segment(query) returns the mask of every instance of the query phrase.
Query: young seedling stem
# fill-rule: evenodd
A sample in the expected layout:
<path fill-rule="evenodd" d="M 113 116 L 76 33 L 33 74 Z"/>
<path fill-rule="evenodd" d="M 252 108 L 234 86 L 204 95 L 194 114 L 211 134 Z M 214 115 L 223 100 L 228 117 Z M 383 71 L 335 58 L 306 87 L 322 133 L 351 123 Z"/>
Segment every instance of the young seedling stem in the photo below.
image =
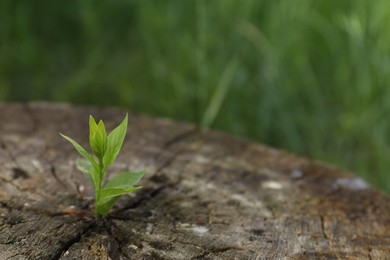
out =
<path fill-rule="evenodd" d="M 135 191 L 143 187 L 133 187 L 143 176 L 145 172 L 124 172 L 111 179 L 103 186 L 103 181 L 107 168 L 112 165 L 119 153 L 121 148 L 127 131 L 128 115 L 125 118 L 111 133 L 107 135 L 105 126 L 102 120 L 97 123 L 91 114 L 89 121 L 90 132 L 89 139 L 92 154 L 88 153 L 84 148 L 71 138 L 60 133 L 62 136 L 72 144 L 79 154 L 83 156 L 86 160 L 78 160 L 77 164 L 80 171 L 83 172 L 86 178 L 93 186 L 95 190 L 95 199 L 96 203 L 95 210 L 95 215 L 97 219 L 99 216 L 106 217 L 110 210 L 121 196 Z"/>

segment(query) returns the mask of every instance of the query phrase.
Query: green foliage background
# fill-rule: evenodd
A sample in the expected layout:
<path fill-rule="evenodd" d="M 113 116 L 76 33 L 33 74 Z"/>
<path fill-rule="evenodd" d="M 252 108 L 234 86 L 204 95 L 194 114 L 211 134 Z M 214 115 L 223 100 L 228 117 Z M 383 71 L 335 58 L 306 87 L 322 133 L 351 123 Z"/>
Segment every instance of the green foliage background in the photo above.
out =
<path fill-rule="evenodd" d="M 0 5 L 0 100 L 7 101 L 45 100 L 127 107 L 139 112 L 191 121 L 203 126 L 216 128 L 307 156 L 336 164 L 355 171 L 375 185 L 390 192 L 389 157 L 390 120 L 388 116 L 390 107 L 390 3 L 386 0 L 297 0 L 178 0 L 174 1 L 152 0 L 76 0 L 59 1 L 39 0 L 1 0 Z"/>

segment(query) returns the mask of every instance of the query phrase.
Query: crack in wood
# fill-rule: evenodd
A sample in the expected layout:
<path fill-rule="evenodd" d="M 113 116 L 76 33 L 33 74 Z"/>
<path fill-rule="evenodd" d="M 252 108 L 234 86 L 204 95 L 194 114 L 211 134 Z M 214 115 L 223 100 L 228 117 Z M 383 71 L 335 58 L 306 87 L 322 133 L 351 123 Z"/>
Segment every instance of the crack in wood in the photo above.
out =
<path fill-rule="evenodd" d="M 3 208 L 5 208 L 9 210 L 13 210 L 12 209 L 7 203 L 0 201 L 0 206 Z"/>
<path fill-rule="evenodd" d="M 116 233 L 121 235 L 122 239 L 125 240 L 125 243 L 120 243 L 123 244 L 124 244 L 128 242 L 133 244 L 137 246 L 137 248 L 138 248 L 142 249 L 143 247 L 141 243 L 139 242 L 141 238 L 137 237 L 137 240 L 126 239 L 126 236 L 122 234 L 125 233 L 119 228 L 117 224 L 110 219 L 107 221 L 110 221 L 110 226 L 111 228 L 116 230 Z"/>
<path fill-rule="evenodd" d="M 80 232 L 75 236 L 70 239 L 64 243 L 62 245 L 57 251 L 50 259 L 52 260 L 56 260 L 60 259 L 62 255 L 66 253 L 73 245 L 79 242 L 80 242 L 83 237 L 88 237 L 87 233 L 92 230 L 95 226 L 96 224 L 95 222 L 91 222 Z"/>
<path fill-rule="evenodd" d="M 42 214 L 53 217 L 58 216 L 64 216 L 89 220 L 93 218 L 94 217 L 91 211 L 78 211 L 73 209 L 57 210 L 51 210 L 44 208 L 32 207 L 28 207 L 24 205 L 10 205 L 9 203 L 2 201 L 0 201 L 0 206 L 8 209 L 11 210 L 25 211 L 32 212 L 38 214 Z"/>
<path fill-rule="evenodd" d="M 239 251 L 244 251 L 254 253 L 256 253 L 252 250 L 246 249 L 239 247 L 234 246 L 218 247 L 213 247 L 209 248 L 199 244 L 186 242 L 175 239 L 172 243 L 177 243 L 191 246 L 196 247 L 204 251 L 205 252 L 197 256 L 192 257 L 191 259 L 203 259 L 208 256 L 212 255 L 216 255 L 221 254 L 228 251 L 232 250 Z"/>
<path fill-rule="evenodd" d="M 203 259 L 211 255 L 218 256 L 216 255 L 222 254 L 226 252 L 231 250 L 240 251 L 249 251 L 244 249 L 236 247 L 225 247 L 221 248 L 213 248 L 207 249 L 209 248 L 205 248 L 203 249 L 208 250 L 204 253 L 199 255 L 192 258 L 190 259 Z"/>
<path fill-rule="evenodd" d="M 369 245 L 368 252 L 368 256 L 369 260 L 372 260 L 372 255 L 371 254 L 372 250 L 370 246 Z"/>
<path fill-rule="evenodd" d="M 117 223 L 113 222 L 112 219 L 108 219 L 110 232 L 110 236 L 114 239 L 119 246 L 120 253 L 126 257 L 126 259 L 134 259 L 132 255 L 128 255 L 128 253 L 124 252 L 123 249 L 125 247 L 129 247 L 129 245 L 133 246 L 133 249 L 139 250 L 139 254 L 145 255 L 145 254 L 149 256 L 153 255 L 156 257 L 158 256 L 153 254 L 156 253 L 155 248 L 152 244 L 152 242 L 146 239 L 143 239 L 142 236 L 133 235 L 129 235 L 129 233 L 125 233 L 120 227 L 118 227 Z M 160 259 L 162 258 L 157 258 Z"/>
<path fill-rule="evenodd" d="M 122 247 L 123 244 L 126 244 L 127 241 L 123 242 L 120 241 L 118 237 L 113 234 L 112 229 L 114 225 L 109 218 L 108 220 L 104 220 L 104 224 L 103 226 L 109 235 L 116 243 L 118 247 L 119 253 L 123 256 L 127 258 L 129 258 L 129 256 L 125 253 L 123 252 Z"/>
<path fill-rule="evenodd" d="M 195 128 L 188 130 L 176 136 L 169 140 L 164 143 L 164 149 L 167 149 L 173 145 L 182 141 L 183 140 L 188 138 L 199 133 L 199 129 L 198 128 Z"/>
<path fill-rule="evenodd" d="M 324 238 L 327 240 L 329 247 L 331 247 L 330 241 L 331 243 L 331 239 L 328 235 L 326 231 L 325 222 L 324 216 L 321 215 L 320 218 L 321 226 L 321 230 Z"/>
<path fill-rule="evenodd" d="M 22 167 L 20 167 L 19 163 L 18 163 L 16 158 L 15 157 L 12 153 L 13 152 L 9 151 L 8 147 L 2 142 L 2 145 L 1 145 L 4 150 L 13 164 L 19 169 L 22 169 L 23 171 Z"/>
<path fill-rule="evenodd" d="M 51 165 L 50 170 L 50 172 L 53 177 L 60 185 L 61 186 L 67 191 L 68 191 L 68 187 L 67 186 L 58 176 L 56 172 L 56 169 L 54 165 Z"/>
<path fill-rule="evenodd" d="M 171 156 L 164 161 L 164 162 L 160 164 L 151 176 L 150 178 L 151 178 L 161 172 L 166 168 L 171 165 L 182 151 L 183 150 L 179 149 L 173 153 L 172 156 Z"/>
<path fill-rule="evenodd" d="M 322 215 L 320 215 L 321 229 L 323 236 L 327 242 L 329 249 L 333 256 L 337 258 L 335 259 L 340 259 L 336 252 L 335 252 L 333 247 L 332 238 L 328 235 L 327 230 L 325 226 L 325 221 L 326 223 L 325 217 Z"/>
<path fill-rule="evenodd" d="M 8 180 L 2 177 L 0 177 L 0 180 L 10 185 L 16 189 L 20 192 L 25 192 L 29 190 L 27 189 L 22 189 L 17 185 L 10 180 Z"/>
<path fill-rule="evenodd" d="M 5 224 L 9 225 L 11 228 L 17 225 L 28 223 L 36 222 L 38 220 L 34 219 L 29 220 L 21 221 L 11 222 L 14 220 L 8 221 L 6 221 Z"/>
<path fill-rule="evenodd" d="M 36 189 L 38 188 L 22 188 L 15 184 L 13 180 L 8 180 L 2 177 L 0 177 L 0 180 L 10 185 L 20 192 L 21 193 L 25 194 L 23 195 L 30 194 L 30 195 L 32 194 L 40 196 L 43 198 L 49 199 L 52 197 L 48 194 L 44 194 L 46 193 L 38 192 L 40 191 Z M 22 207 L 24 206 L 19 206 Z"/>
<path fill-rule="evenodd" d="M 12 167 L 13 174 L 12 178 L 15 179 L 25 179 L 29 178 L 29 174 L 25 171 L 22 169 L 15 167 L 13 169 Z"/>
<path fill-rule="evenodd" d="M 16 179 L 20 177 L 26 178 L 29 176 L 28 172 L 27 172 L 20 166 L 15 157 L 8 148 L 5 144 L 6 143 L 1 142 L 1 146 L 4 150 L 8 156 L 8 157 L 10 160 L 14 165 L 13 169 L 12 167 L 13 174 L 13 178 Z M 21 188 L 12 181 L 6 179 L 2 177 L 0 177 L 0 180 L 4 182 L 9 184 L 18 190 L 18 191 L 23 192 L 27 191 L 32 193 L 37 194 L 41 196 L 45 196 L 44 195 L 37 193 L 35 193 L 33 189 L 23 189 Z"/>
<path fill-rule="evenodd" d="M 152 199 L 160 194 L 164 190 L 176 186 L 181 181 L 181 177 L 176 182 L 168 184 L 163 185 L 153 190 L 148 194 L 143 194 L 135 201 L 122 208 L 112 212 L 111 217 L 115 219 L 119 219 L 126 220 L 116 214 L 123 212 L 127 210 L 136 208 L 143 203 L 146 199 Z M 154 173 L 151 175 L 150 179 L 156 176 L 161 172 L 172 164 L 177 158 L 180 153 L 181 153 L 182 149 L 178 149 L 171 156 L 158 166 Z M 167 149 L 175 143 L 181 142 L 189 137 L 198 133 L 198 129 L 193 129 L 181 134 L 167 142 L 164 147 Z"/>
<path fill-rule="evenodd" d="M 135 201 L 119 209 L 115 210 L 114 209 L 108 217 L 109 219 L 124 220 L 129 220 L 132 218 L 120 216 L 120 214 L 130 209 L 134 209 L 138 207 L 143 204 L 146 200 L 150 200 L 156 197 L 160 194 L 165 190 L 176 186 L 181 180 L 176 181 L 178 182 L 171 183 L 164 185 L 152 190 L 149 194 L 143 194 Z"/>

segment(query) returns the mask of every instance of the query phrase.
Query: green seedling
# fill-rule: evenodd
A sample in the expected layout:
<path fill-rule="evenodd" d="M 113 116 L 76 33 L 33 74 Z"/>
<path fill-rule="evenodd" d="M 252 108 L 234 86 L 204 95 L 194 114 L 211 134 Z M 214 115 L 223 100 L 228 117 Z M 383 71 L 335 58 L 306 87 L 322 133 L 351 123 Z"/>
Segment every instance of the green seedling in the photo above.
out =
<path fill-rule="evenodd" d="M 92 154 L 88 153 L 84 148 L 71 138 L 60 133 L 63 137 L 71 143 L 74 147 L 86 160 L 77 160 L 78 169 L 83 172 L 87 180 L 92 184 L 95 189 L 95 198 L 96 204 L 95 211 L 95 215 L 98 219 L 99 216 L 106 217 L 110 210 L 121 196 L 136 191 L 142 187 L 134 187 L 135 183 L 143 177 L 144 172 L 124 172 L 113 178 L 103 185 L 103 181 L 107 168 L 112 165 L 120 151 L 127 131 L 128 119 L 128 115 L 108 136 L 106 131 L 105 126 L 102 120 L 97 124 L 92 114 L 89 119 L 89 125 L 90 129 L 89 138 Z"/>

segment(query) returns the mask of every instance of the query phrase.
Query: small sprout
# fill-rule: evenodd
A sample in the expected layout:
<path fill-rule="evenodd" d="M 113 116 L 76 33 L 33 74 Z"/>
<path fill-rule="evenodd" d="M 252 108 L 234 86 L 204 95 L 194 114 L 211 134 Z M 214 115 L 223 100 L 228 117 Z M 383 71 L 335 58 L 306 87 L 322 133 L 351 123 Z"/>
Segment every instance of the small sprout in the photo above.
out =
<path fill-rule="evenodd" d="M 88 152 L 74 140 L 60 133 L 62 136 L 72 144 L 79 154 L 83 156 L 86 160 L 79 159 L 77 162 L 78 169 L 83 172 L 86 178 L 95 188 L 95 199 L 96 203 L 95 212 L 96 217 L 106 217 L 110 210 L 121 196 L 138 190 L 143 187 L 134 187 L 135 183 L 139 181 L 143 177 L 144 173 L 142 172 L 135 173 L 131 172 L 124 172 L 113 178 L 103 185 L 103 179 L 108 167 L 112 165 L 120 151 L 127 131 L 128 119 L 127 115 L 120 125 L 114 129 L 108 136 L 102 119 L 97 123 L 91 114 L 89 121 L 90 132 L 89 135 L 90 146 L 93 153 L 92 155 Z"/>

